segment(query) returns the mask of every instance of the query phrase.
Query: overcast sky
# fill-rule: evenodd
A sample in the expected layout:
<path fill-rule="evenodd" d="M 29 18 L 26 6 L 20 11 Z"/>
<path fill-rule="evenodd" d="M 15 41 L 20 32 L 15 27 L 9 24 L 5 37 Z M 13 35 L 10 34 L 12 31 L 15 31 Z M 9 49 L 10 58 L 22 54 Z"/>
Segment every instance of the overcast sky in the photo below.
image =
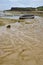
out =
<path fill-rule="evenodd" d="M 43 0 L 0 0 L 0 10 L 10 9 L 12 7 L 32 7 L 43 6 Z"/>

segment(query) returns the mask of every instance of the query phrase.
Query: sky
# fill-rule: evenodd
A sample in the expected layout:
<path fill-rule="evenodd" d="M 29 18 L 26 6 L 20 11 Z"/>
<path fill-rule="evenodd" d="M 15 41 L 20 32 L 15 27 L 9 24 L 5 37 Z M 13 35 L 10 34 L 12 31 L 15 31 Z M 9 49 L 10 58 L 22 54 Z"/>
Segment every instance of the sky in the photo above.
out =
<path fill-rule="evenodd" d="M 12 7 L 34 7 L 43 6 L 43 0 L 0 0 L 0 10 L 6 10 L 11 8 Z"/>

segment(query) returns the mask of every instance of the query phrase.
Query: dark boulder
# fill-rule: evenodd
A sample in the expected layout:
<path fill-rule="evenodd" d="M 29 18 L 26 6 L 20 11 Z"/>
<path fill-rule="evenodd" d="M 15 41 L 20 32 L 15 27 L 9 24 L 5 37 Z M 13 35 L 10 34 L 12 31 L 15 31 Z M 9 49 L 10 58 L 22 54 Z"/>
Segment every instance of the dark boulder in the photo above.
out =
<path fill-rule="evenodd" d="M 7 28 L 11 28 L 11 25 L 7 25 Z"/>
<path fill-rule="evenodd" d="M 20 19 L 34 19 L 34 15 L 23 15 L 18 18 Z"/>

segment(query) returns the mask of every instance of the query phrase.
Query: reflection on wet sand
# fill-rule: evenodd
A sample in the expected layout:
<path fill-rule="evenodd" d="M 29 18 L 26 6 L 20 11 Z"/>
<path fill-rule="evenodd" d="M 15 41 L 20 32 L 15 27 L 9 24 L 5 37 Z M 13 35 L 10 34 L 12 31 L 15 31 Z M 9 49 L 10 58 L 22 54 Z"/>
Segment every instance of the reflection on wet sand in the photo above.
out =
<path fill-rule="evenodd" d="M 0 30 L 0 65 L 43 65 L 43 19 L 41 18 L 37 18 L 34 20 L 31 21 L 35 21 L 31 24 L 32 23 L 28 24 L 24 23 L 19 23 L 17 22 L 13 24 L 11 24 L 11 28 L 9 29 L 6 28 L 6 26 L 1 27 Z M 26 20 L 25 22 L 27 22 Z"/>

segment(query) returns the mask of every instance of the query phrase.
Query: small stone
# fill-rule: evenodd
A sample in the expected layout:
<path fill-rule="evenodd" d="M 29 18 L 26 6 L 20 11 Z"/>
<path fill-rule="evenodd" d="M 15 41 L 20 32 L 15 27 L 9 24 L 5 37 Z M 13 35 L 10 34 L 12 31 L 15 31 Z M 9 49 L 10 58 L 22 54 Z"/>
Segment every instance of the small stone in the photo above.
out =
<path fill-rule="evenodd" d="M 11 25 L 7 25 L 7 28 L 11 28 Z"/>

